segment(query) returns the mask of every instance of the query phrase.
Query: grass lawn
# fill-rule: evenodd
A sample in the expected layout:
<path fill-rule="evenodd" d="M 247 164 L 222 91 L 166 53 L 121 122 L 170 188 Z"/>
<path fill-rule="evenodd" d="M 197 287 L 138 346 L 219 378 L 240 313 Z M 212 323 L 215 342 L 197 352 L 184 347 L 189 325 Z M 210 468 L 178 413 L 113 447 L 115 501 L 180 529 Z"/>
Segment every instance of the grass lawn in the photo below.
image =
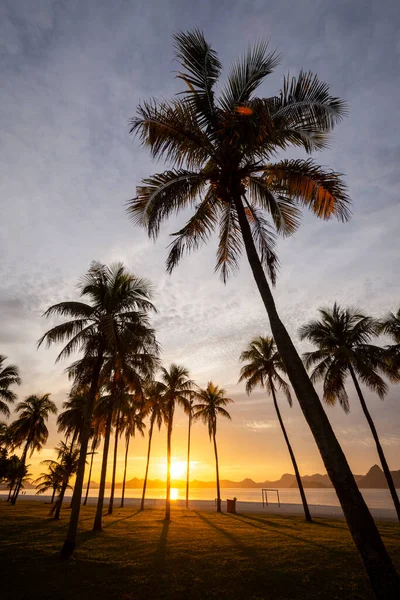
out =
<path fill-rule="evenodd" d="M 0 597 L 4 600 L 93 600 L 129 600 L 145 598 L 188 599 L 210 598 L 291 600 L 300 599 L 350 599 L 367 600 L 372 598 L 363 569 L 344 522 L 318 519 L 311 525 L 296 517 L 249 515 L 232 515 L 174 509 L 171 523 L 163 521 L 163 511 L 153 509 L 140 512 L 132 508 L 117 509 L 112 517 L 104 517 L 104 531 L 96 534 L 91 533 L 95 507 L 82 508 L 78 548 L 72 560 L 61 563 L 58 553 L 64 537 L 69 511 L 64 509 L 59 523 L 49 518 L 49 506 L 39 502 L 20 501 L 14 507 L 2 502 L 0 506 L 0 548 L 1 582 Z M 380 523 L 379 527 L 385 543 L 400 571 L 400 526 L 394 523 Z"/>

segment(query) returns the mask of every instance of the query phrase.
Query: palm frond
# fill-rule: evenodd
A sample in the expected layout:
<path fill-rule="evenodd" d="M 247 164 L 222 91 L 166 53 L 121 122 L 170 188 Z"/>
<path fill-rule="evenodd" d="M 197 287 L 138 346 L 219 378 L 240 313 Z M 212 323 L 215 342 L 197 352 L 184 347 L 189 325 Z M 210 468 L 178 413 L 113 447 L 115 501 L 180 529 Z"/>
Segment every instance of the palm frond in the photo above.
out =
<path fill-rule="evenodd" d="M 214 196 L 213 192 L 210 188 L 205 197 L 197 207 L 195 213 L 182 229 L 175 233 L 171 234 L 174 238 L 173 242 L 169 245 L 170 250 L 166 262 L 167 272 L 171 273 L 185 253 L 187 254 L 198 249 L 200 245 L 206 242 L 212 233 L 217 222 L 216 200 Z"/>
<path fill-rule="evenodd" d="M 297 200 L 300 204 L 309 207 L 319 218 L 328 219 L 333 216 L 342 221 L 346 221 L 350 218 L 349 199 L 346 188 L 339 176 L 341 175 L 329 170 L 325 171 L 312 160 L 292 159 L 294 160 L 286 160 L 267 166 L 264 171 L 266 181 L 271 188 L 289 198 Z"/>
<path fill-rule="evenodd" d="M 220 104 L 223 110 L 229 112 L 248 101 L 256 89 L 281 61 L 281 55 L 277 54 L 276 51 L 268 52 L 268 41 L 262 41 L 248 49 L 245 56 L 239 59 L 232 67 L 228 76 L 227 83 L 220 96 Z"/>
<path fill-rule="evenodd" d="M 156 174 L 142 181 L 142 185 L 137 188 L 137 197 L 128 203 L 128 212 L 134 223 L 146 227 L 150 236 L 155 239 L 158 235 L 161 223 L 173 213 L 177 213 L 186 206 L 192 206 L 203 190 L 206 182 L 202 174 L 182 169 Z"/>
<path fill-rule="evenodd" d="M 237 271 L 239 267 L 239 262 L 243 247 L 243 241 L 237 214 L 235 207 L 233 203 L 225 203 L 220 209 L 220 220 L 219 241 L 217 253 L 217 263 L 215 268 L 215 272 L 220 271 L 223 282 L 226 283 L 229 276 L 232 271 Z"/>

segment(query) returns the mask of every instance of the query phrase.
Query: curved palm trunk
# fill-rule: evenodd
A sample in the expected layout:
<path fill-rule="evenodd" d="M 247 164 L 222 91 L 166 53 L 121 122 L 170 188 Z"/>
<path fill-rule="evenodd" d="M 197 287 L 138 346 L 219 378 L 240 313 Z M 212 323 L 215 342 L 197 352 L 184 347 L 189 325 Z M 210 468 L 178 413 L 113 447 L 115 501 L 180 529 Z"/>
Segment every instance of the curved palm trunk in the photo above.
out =
<path fill-rule="evenodd" d="M 396 511 L 399 522 L 400 520 L 400 502 L 387 461 L 385 456 L 372 418 L 368 410 L 366 403 L 354 372 L 353 367 L 349 364 L 349 370 L 355 386 L 363 411 L 371 430 L 377 449 L 383 471 L 384 472 Z"/>
<path fill-rule="evenodd" d="M 148 446 L 147 459 L 145 475 L 143 486 L 143 490 L 142 495 L 140 510 L 144 510 L 145 495 L 146 491 L 147 481 L 148 476 L 149 464 L 151 448 L 152 437 L 154 422 L 154 420 L 151 420 L 151 422 L 149 432 L 149 439 Z"/>
<path fill-rule="evenodd" d="M 9 494 L 7 500 L 7 502 L 10 501 L 12 496 L 15 484 L 15 481 L 14 481 L 10 483 Z"/>
<path fill-rule="evenodd" d="M 240 194 L 236 194 L 235 201 L 239 222 L 250 266 L 268 315 L 273 336 L 304 415 L 311 430 L 330 478 L 337 494 L 354 541 L 360 554 L 374 592 L 379 600 L 393 600 L 400 597 L 400 579 L 396 572 L 365 502 L 358 488 L 345 456 L 335 435 L 317 394 L 289 335 L 278 315 L 269 285 L 255 247 L 250 226 L 245 213 Z"/>
<path fill-rule="evenodd" d="M 79 432 L 78 430 L 75 430 L 73 436 L 70 448 L 70 454 L 72 454 L 72 451 L 75 443 L 78 436 Z M 72 508 L 72 497 L 71 495 L 71 499 L 70 503 L 69 508 Z"/>
<path fill-rule="evenodd" d="M 115 431 L 114 452 L 113 461 L 113 467 L 111 487 L 110 497 L 109 502 L 108 513 L 106 514 L 111 515 L 113 512 L 113 507 L 115 490 L 116 476 L 117 453 L 118 449 L 119 426 L 120 422 L 120 411 L 118 410 L 117 418 L 116 422 Z"/>
<path fill-rule="evenodd" d="M 55 504 L 52 509 L 51 508 L 50 514 L 54 514 L 54 519 L 57 520 L 59 519 L 61 509 L 64 498 L 65 492 L 67 488 L 68 483 L 68 479 L 63 481 L 62 488 L 61 488 L 59 496 Z"/>
<path fill-rule="evenodd" d="M 83 484 L 85 469 L 88 444 L 90 438 L 92 417 L 95 400 L 98 388 L 99 377 L 103 360 L 103 349 L 100 347 L 98 356 L 93 371 L 91 384 L 84 412 L 83 427 L 82 426 L 80 452 L 79 459 L 71 505 L 71 511 L 67 535 L 61 553 L 61 557 L 65 559 L 70 557 L 75 549 L 81 502 Z"/>
<path fill-rule="evenodd" d="M 27 455 L 28 451 L 31 441 L 31 435 L 28 438 L 21 457 L 21 462 L 20 466 L 21 472 L 20 476 L 18 478 L 11 501 L 11 505 L 15 505 L 21 488 L 24 475 L 26 460 Z"/>
<path fill-rule="evenodd" d="M 165 520 L 170 520 L 170 512 L 171 508 L 170 501 L 170 493 L 171 483 L 170 479 L 171 461 L 171 440 L 172 436 L 173 416 L 173 409 L 170 409 L 168 418 L 167 441 L 167 471 L 166 494 L 166 507 Z"/>
<path fill-rule="evenodd" d="M 190 507 L 189 506 L 189 486 L 190 464 L 190 447 L 191 433 L 192 415 L 190 411 L 189 415 L 188 436 L 188 440 L 187 461 L 187 468 L 186 489 L 186 508 Z"/>
<path fill-rule="evenodd" d="M 51 498 L 51 502 L 49 503 L 53 504 L 56 491 L 56 487 L 53 487 L 52 497 Z"/>
<path fill-rule="evenodd" d="M 93 531 L 102 531 L 102 515 L 104 502 L 107 468 L 109 445 L 111 433 L 112 421 L 112 410 L 110 410 L 107 420 L 105 430 L 105 434 L 103 452 L 101 474 L 99 492 L 94 523 L 93 527 Z"/>
<path fill-rule="evenodd" d="M 96 441 L 93 445 L 92 448 L 90 464 L 88 479 L 88 481 L 84 500 L 83 505 L 86 505 L 87 503 L 90 486 L 92 470 L 94 454 L 94 449 L 97 444 L 97 438 Z"/>
<path fill-rule="evenodd" d="M 127 436 L 126 441 L 125 459 L 124 466 L 123 486 L 122 487 L 121 502 L 120 507 L 123 508 L 124 506 L 125 489 L 126 481 L 127 464 L 128 458 L 128 452 L 129 448 L 130 436 Z"/>
<path fill-rule="evenodd" d="M 216 466 L 216 475 L 217 497 L 217 512 L 220 513 L 221 511 L 221 495 L 220 491 L 219 472 L 219 465 L 217 449 L 216 440 L 216 432 L 214 427 L 213 434 L 213 440 L 215 456 Z"/>
<path fill-rule="evenodd" d="M 302 501 L 306 521 L 312 522 L 312 520 L 308 505 L 301 478 L 295 457 L 294 453 L 291 446 L 280 412 L 276 397 L 275 389 L 271 378 L 269 378 L 275 408 L 278 418 L 287 446 L 292 462 L 295 473 L 296 478 Z"/>

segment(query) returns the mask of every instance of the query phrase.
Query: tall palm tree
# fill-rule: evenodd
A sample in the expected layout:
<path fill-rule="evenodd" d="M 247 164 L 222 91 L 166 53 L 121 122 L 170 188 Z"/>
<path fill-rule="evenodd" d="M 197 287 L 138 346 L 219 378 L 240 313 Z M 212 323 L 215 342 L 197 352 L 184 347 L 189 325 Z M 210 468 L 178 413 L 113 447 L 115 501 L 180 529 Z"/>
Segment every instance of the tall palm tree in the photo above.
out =
<path fill-rule="evenodd" d="M 300 207 L 307 206 L 321 219 L 335 217 L 344 221 L 350 217 L 350 203 L 345 187 L 337 173 L 323 169 L 311 160 L 289 159 L 272 162 L 277 153 L 291 147 L 301 147 L 308 153 L 326 146 L 331 131 L 346 113 L 346 106 L 341 100 L 330 95 L 329 86 L 314 75 L 303 71 L 296 77 L 286 77 L 280 94 L 265 98 L 256 97 L 254 92 L 279 63 L 280 57 L 263 43 L 258 44 L 233 66 L 218 99 L 214 88 L 221 75 L 221 64 L 216 53 L 199 30 L 175 35 L 176 57 L 182 68 L 179 76 L 186 86 L 186 93 L 169 102 L 153 101 L 141 104 L 131 124 L 131 132 L 138 134 L 155 159 L 166 158 L 171 168 L 145 179 L 130 204 L 129 210 L 134 222 L 146 227 L 150 236 L 156 239 L 162 222 L 182 209 L 191 207 L 195 212 L 185 226 L 175 233 L 167 261 L 167 269 L 170 273 L 185 253 L 198 249 L 217 229 L 219 237 L 217 267 L 225 281 L 230 270 L 239 267 L 239 257 L 244 248 L 256 283 L 269 318 L 271 330 L 294 390 L 341 503 L 349 527 L 377 597 L 386 598 L 400 595 L 400 581 L 320 401 L 299 355 L 277 311 L 266 272 L 274 284 L 277 264 L 274 248 L 275 234 L 291 235 L 300 223 Z"/>
<path fill-rule="evenodd" d="M 151 297 L 151 287 L 148 282 L 127 272 L 122 264 L 118 263 L 108 266 L 95 262 L 80 282 L 79 286 L 81 298 L 89 301 L 67 301 L 51 306 L 45 313 L 46 317 L 56 315 L 69 318 L 65 322 L 50 329 L 39 341 L 39 347 L 44 341 L 48 345 L 68 341 L 56 360 L 70 357 L 74 351 L 80 351 L 83 355 L 83 361 L 77 371 L 83 373 L 89 386 L 81 436 L 80 455 L 73 495 L 70 520 L 66 538 L 61 554 L 63 558 L 68 558 L 75 548 L 87 452 L 90 435 L 93 410 L 99 383 L 100 372 L 102 367 L 106 350 L 118 351 L 120 330 L 127 327 L 134 329 L 138 338 L 144 334 L 148 336 L 148 331 L 143 332 L 142 319 L 142 311 L 152 310 Z M 90 372 L 89 382 L 86 378 Z"/>
<path fill-rule="evenodd" d="M 318 347 L 318 349 L 304 354 L 305 366 L 309 368 L 315 365 L 311 375 L 312 381 L 323 380 L 323 392 L 325 401 L 329 404 L 335 404 L 338 400 L 345 412 L 349 411 L 348 395 L 345 387 L 346 377 L 350 375 L 360 401 L 361 406 L 370 428 L 375 442 L 380 460 L 398 517 L 400 521 L 400 503 L 390 470 L 385 457 L 374 422 L 368 410 L 365 399 L 360 386 L 359 380 L 383 399 L 387 391 L 387 385 L 379 374 L 383 372 L 389 375 L 385 349 L 374 345 L 370 343 L 371 339 L 377 336 L 380 328 L 379 322 L 355 309 L 340 307 L 336 302 L 331 309 L 319 309 L 320 320 L 311 321 L 300 328 L 300 339 L 306 339 Z"/>
<path fill-rule="evenodd" d="M 57 456 L 62 474 L 62 481 L 59 496 L 51 511 L 52 515 L 54 512 L 54 519 L 58 521 L 61 509 L 65 493 L 69 485 L 70 478 L 75 474 L 78 466 L 80 450 L 77 444 L 68 445 L 64 442 L 62 440 L 56 448 Z"/>
<path fill-rule="evenodd" d="M 18 480 L 11 503 L 14 505 L 17 500 L 21 486 L 28 452 L 32 455 L 35 450 L 40 452 L 48 437 L 48 431 L 46 423 L 51 414 L 57 414 L 57 407 L 50 399 L 50 394 L 45 394 L 41 396 L 37 395 L 31 395 L 17 405 L 16 411 L 19 415 L 17 419 L 10 425 L 10 433 L 13 443 L 14 449 L 24 444 L 21 460 L 21 474 Z"/>
<path fill-rule="evenodd" d="M 159 386 L 165 405 L 165 410 L 163 414 L 164 421 L 167 427 L 167 471 L 166 494 L 166 507 L 165 520 L 170 520 L 171 503 L 170 499 L 171 477 L 171 447 L 173 424 L 175 406 L 178 404 L 185 408 L 192 392 L 193 382 L 189 378 L 189 371 L 184 367 L 172 363 L 168 371 L 165 367 L 161 367 L 161 379 Z"/>
<path fill-rule="evenodd" d="M 14 403 L 16 395 L 13 391 L 9 389 L 12 385 L 20 385 L 21 381 L 19 374 L 18 367 L 14 365 L 3 366 L 8 357 L 0 355 L 0 413 L 2 413 L 8 417 L 10 416 L 10 411 L 8 405 Z"/>
<path fill-rule="evenodd" d="M 163 421 L 166 417 L 166 408 L 167 408 L 163 393 L 164 393 L 164 387 L 161 382 L 153 381 L 146 387 L 146 402 L 150 415 L 150 421 L 147 456 L 146 466 L 140 510 L 144 510 L 144 506 L 147 483 L 152 440 L 154 425 L 156 424 L 159 431 Z"/>
<path fill-rule="evenodd" d="M 257 385 L 264 388 L 272 395 L 275 409 L 290 456 L 293 466 L 303 505 L 306 520 L 311 522 L 311 516 L 305 494 L 295 456 L 288 437 L 279 408 L 276 396 L 276 388 L 280 389 L 286 397 L 291 407 L 292 405 L 292 399 L 289 385 L 282 377 L 280 373 L 287 373 L 282 360 L 276 348 L 273 338 L 260 336 L 252 340 L 247 349 L 240 355 L 240 361 L 246 363 L 241 370 L 239 382 L 246 380 L 246 391 L 249 395 Z"/>
<path fill-rule="evenodd" d="M 105 364 L 103 377 L 108 381 L 108 395 L 104 397 L 102 403 L 99 403 L 99 409 L 104 411 L 105 425 L 104 447 L 98 500 L 93 530 L 102 530 L 102 514 L 104 499 L 109 445 L 113 422 L 114 422 L 116 431 L 111 489 L 108 514 L 112 514 L 114 497 L 118 438 L 120 431 L 120 424 L 121 408 L 127 398 L 129 390 L 140 396 L 142 395 L 142 384 L 144 379 L 152 376 L 154 367 L 157 363 L 156 353 L 157 349 L 153 330 L 149 329 L 146 339 L 136 340 L 130 331 L 123 332 L 123 339 L 120 344 L 120 352 L 111 355 L 109 359 Z M 144 320 L 143 326 L 147 325 L 147 320 Z"/>
<path fill-rule="evenodd" d="M 185 504 L 187 509 L 189 506 L 189 489 L 190 467 L 190 454 L 191 434 L 191 430 L 193 417 L 193 413 L 194 399 L 192 395 L 185 406 L 185 411 L 188 416 L 188 437 L 187 458 L 187 462 L 186 485 L 186 500 Z"/>
<path fill-rule="evenodd" d="M 141 402 L 136 402 L 134 401 L 125 405 L 120 427 L 121 433 L 125 433 L 125 448 L 124 471 L 120 507 L 124 507 L 125 492 L 129 445 L 131 438 L 135 436 L 138 431 L 143 437 L 144 435 L 145 426 L 144 419 L 147 411 L 145 405 Z"/>
<path fill-rule="evenodd" d="M 195 398 L 199 401 L 193 408 L 193 418 L 196 420 L 202 420 L 204 424 L 208 426 L 209 438 L 213 441 L 216 465 L 217 506 L 217 512 L 221 512 L 221 498 L 219 478 L 219 464 L 216 440 L 217 424 L 217 418 L 220 417 L 231 419 L 230 413 L 223 407 L 233 402 L 232 398 L 226 397 L 226 390 L 220 388 L 211 381 L 210 381 L 205 389 L 195 392 Z"/>

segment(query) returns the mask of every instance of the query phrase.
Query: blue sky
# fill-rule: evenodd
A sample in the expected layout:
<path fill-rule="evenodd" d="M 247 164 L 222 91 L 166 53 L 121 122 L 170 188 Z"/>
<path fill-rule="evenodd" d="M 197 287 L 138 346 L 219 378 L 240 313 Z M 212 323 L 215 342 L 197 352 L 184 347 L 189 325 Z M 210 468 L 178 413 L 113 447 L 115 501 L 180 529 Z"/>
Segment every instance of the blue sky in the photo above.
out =
<path fill-rule="evenodd" d="M 248 400 L 241 386 L 237 386 L 239 353 L 252 336 L 268 331 L 266 317 L 245 260 L 239 273 L 225 287 L 214 274 L 215 240 L 197 254 L 185 259 L 171 277 L 164 273 L 165 247 L 175 223 L 169 223 L 155 245 L 148 241 L 144 231 L 134 228 L 126 216 L 125 205 L 142 177 L 165 167 L 153 163 L 144 149 L 128 133 L 128 123 L 139 101 L 153 96 L 169 98 L 180 89 L 174 73 L 172 32 L 197 27 L 202 28 L 226 67 L 251 44 L 264 37 L 285 56 L 281 64 L 259 92 L 271 95 L 279 91 L 284 73 L 310 69 L 331 84 L 332 93 L 347 100 L 351 115 L 336 130 L 331 149 L 317 155 L 317 161 L 345 174 L 353 202 L 353 219 L 346 224 L 320 222 L 307 213 L 296 237 L 278 243 L 282 267 L 275 294 L 281 316 L 294 338 L 300 325 L 316 314 L 316 308 L 337 301 L 346 305 L 357 305 L 376 316 L 398 308 L 400 301 L 398 270 L 400 209 L 399 200 L 400 156 L 398 114 L 400 39 L 400 9 L 397 2 L 266 1 L 258 0 L 209 2 L 105 0 L 0 0 L 0 72 L 2 87 L 0 106 L 0 256 L 0 352 L 20 366 L 23 380 L 19 395 L 49 391 L 60 406 L 69 388 L 62 365 L 54 365 L 56 350 L 36 350 L 35 343 L 48 325 L 40 316 L 51 303 L 76 296 L 75 284 L 92 260 L 109 261 L 121 260 L 137 274 L 149 277 L 155 283 L 158 314 L 155 321 L 166 365 L 173 361 L 186 365 L 201 386 L 211 379 L 226 388 L 235 400 L 232 423 L 221 424 L 222 477 L 239 478 L 248 475 L 259 479 L 278 476 L 291 468 L 270 401 L 257 392 Z M 329 416 L 355 471 L 363 472 L 378 459 L 350 382 L 351 414 L 346 417 L 339 408 L 329 409 Z M 399 468 L 399 388 L 392 387 L 383 404 L 369 392 L 367 397 L 392 468 Z M 299 407 L 288 409 L 282 402 L 284 415 L 303 473 L 324 469 Z M 199 454 L 199 475 L 212 477 L 212 453 L 208 451 L 206 431 L 197 425 L 193 450 Z M 178 414 L 175 459 L 184 457 L 184 417 Z M 137 441 L 137 460 L 144 458 L 144 441 Z M 164 437 L 160 434 L 156 454 L 164 455 Z M 47 453 L 57 439 L 53 422 Z M 141 476 L 139 461 L 130 474 Z"/>

